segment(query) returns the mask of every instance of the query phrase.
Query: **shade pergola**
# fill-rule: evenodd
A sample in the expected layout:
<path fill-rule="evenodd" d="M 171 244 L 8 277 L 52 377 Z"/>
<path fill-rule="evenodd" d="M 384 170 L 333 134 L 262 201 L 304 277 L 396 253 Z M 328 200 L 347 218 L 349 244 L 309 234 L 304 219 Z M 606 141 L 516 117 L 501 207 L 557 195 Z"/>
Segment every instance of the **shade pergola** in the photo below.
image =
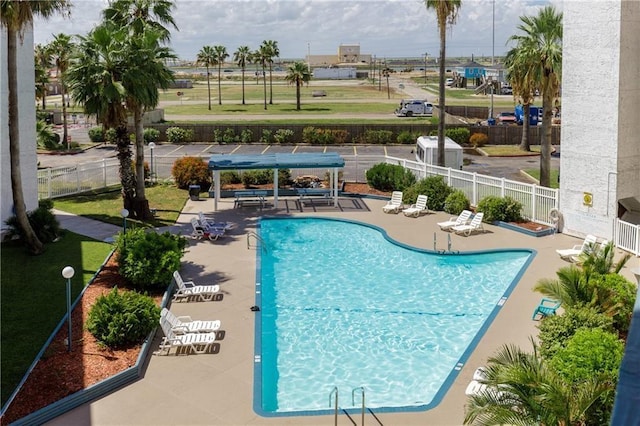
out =
<path fill-rule="evenodd" d="M 278 201 L 278 169 L 333 168 L 333 186 L 332 191 L 334 206 L 337 206 L 338 190 L 338 168 L 344 167 L 346 161 L 337 153 L 302 153 L 298 154 L 274 153 L 272 154 L 215 154 L 211 156 L 208 164 L 209 170 L 213 171 L 213 179 L 215 191 L 214 207 L 216 211 L 220 197 L 220 171 L 233 170 L 274 169 L 274 206 Z"/>

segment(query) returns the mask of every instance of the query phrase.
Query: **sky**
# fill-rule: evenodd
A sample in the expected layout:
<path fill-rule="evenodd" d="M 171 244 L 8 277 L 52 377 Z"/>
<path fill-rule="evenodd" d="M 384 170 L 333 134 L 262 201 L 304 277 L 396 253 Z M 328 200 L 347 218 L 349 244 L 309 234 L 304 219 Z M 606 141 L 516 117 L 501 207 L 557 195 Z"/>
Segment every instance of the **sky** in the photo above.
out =
<path fill-rule="evenodd" d="M 422 0 L 173 0 L 176 6 L 172 14 L 179 30 L 172 30 L 170 46 L 180 59 L 192 61 L 204 45 L 224 45 L 231 58 L 238 47 L 245 45 L 254 50 L 265 40 L 277 41 L 281 59 L 303 59 L 308 55 L 334 55 L 341 44 L 359 44 L 361 54 L 372 54 L 379 58 L 423 57 L 425 53 L 431 58 L 439 56 L 439 36 L 435 12 L 427 9 Z M 561 0 L 462 0 L 457 21 L 447 32 L 447 57 L 487 58 L 503 55 L 511 46 L 507 44 L 509 37 L 518 33 L 517 27 L 521 16 L 535 16 L 539 9 L 551 3 L 561 10 Z M 84 35 L 99 23 L 107 0 L 71 0 L 73 5 L 70 19 L 55 16 L 46 21 L 38 18 L 34 20 L 34 43 L 47 44 L 59 33 Z"/>

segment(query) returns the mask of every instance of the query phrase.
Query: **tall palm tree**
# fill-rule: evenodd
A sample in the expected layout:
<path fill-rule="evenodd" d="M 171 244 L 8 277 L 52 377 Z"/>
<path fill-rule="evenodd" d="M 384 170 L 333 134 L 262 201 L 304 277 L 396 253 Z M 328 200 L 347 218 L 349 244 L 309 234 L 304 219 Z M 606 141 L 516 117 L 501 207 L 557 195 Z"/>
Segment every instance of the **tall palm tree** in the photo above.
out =
<path fill-rule="evenodd" d="M 121 28 L 128 32 L 131 43 L 130 47 L 138 50 L 137 54 L 146 58 L 145 62 L 139 61 L 131 62 L 132 69 L 138 71 L 138 79 L 133 74 L 131 82 L 142 87 L 128 88 L 128 106 L 134 117 L 136 152 L 136 160 L 135 167 L 136 173 L 134 205 L 134 211 L 136 218 L 144 220 L 152 218 L 145 192 L 144 165 L 144 143 L 142 117 L 146 110 L 155 108 L 160 100 L 157 94 L 157 88 L 168 88 L 169 83 L 173 80 L 173 76 L 163 64 L 163 60 L 175 57 L 170 50 L 160 45 L 170 40 L 170 31 L 168 26 L 178 29 L 171 14 L 175 6 L 172 0 L 112 0 L 103 12 L 103 17 L 106 22 L 112 22 L 116 28 Z M 155 52 L 155 57 L 150 53 Z"/>
<path fill-rule="evenodd" d="M 236 63 L 241 69 L 242 79 L 242 104 L 245 105 L 245 78 L 246 64 L 251 63 L 252 57 L 251 52 L 249 46 L 240 46 L 234 53 L 233 59 Z"/>
<path fill-rule="evenodd" d="M 207 82 L 208 94 L 208 109 L 211 110 L 211 101 L 210 78 L 210 67 L 216 63 L 215 54 L 214 50 L 212 46 L 203 46 L 197 55 L 196 62 L 197 65 L 204 66 L 206 67 Z"/>
<path fill-rule="evenodd" d="M 221 68 L 225 61 L 229 56 L 227 52 L 226 47 L 221 45 L 217 45 L 212 47 L 215 55 L 215 59 L 218 70 L 218 102 L 220 106 L 222 104 L 221 97 Z"/>
<path fill-rule="evenodd" d="M 124 26 L 128 26 L 132 34 L 140 34 L 150 27 L 159 32 L 161 41 L 168 42 L 170 39 L 170 31 L 167 27 L 167 24 L 177 30 L 178 29 L 171 14 L 175 6 L 173 0 L 113 0 L 109 2 L 108 7 L 103 10 L 103 19 L 119 23 Z"/>
<path fill-rule="evenodd" d="M 57 78 L 60 88 L 62 99 L 63 133 L 62 141 L 67 144 L 67 149 L 69 149 L 68 124 L 67 119 L 67 93 L 65 81 L 65 74 L 68 68 L 71 52 L 73 48 L 73 44 L 71 40 L 71 36 L 62 33 L 55 35 L 50 45 L 50 51 L 56 67 L 57 74 Z"/>
<path fill-rule="evenodd" d="M 49 81 L 49 70 L 52 64 L 50 51 L 47 45 L 39 44 L 35 46 L 34 53 L 35 76 L 36 90 L 36 97 L 42 101 L 42 111 L 46 110 L 46 104 L 47 88 Z"/>
<path fill-rule="evenodd" d="M 267 110 L 267 105 L 266 82 L 266 65 L 268 62 L 270 57 L 270 53 L 267 47 L 263 43 L 252 55 L 254 63 L 261 65 L 262 71 L 263 82 L 264 96 L 264 109 Z"/>
<path fill-rule="evenodd" d="M 279 57 L 280 52 L 278 46 L 277 41 L 271 40 L 264 40 L 261 47 L 264 46 L 264 50 L 266 54 L 266 61 L 269 65 L 270 83 L 270 97 L 269 104 L 273 104 L 272 74 L 272 70 L 273 66 L 274 58 Z"/>
<path fill-rule="evenodd" d="M 116 132 L 116 145 L 118 153 L 120 178 L 122 187 L 123 207 L 131 212 L 133 209 L 136 185 L 136 178 L 133 172 L 129 137 L 127 130 L 127 93 L 124 81 L 125 76 L 131 77 L 134 67 L 131 62 L 136 62 L 130 53 L 129 35 L 126 28 L 122 29 L 107 21 L 96 27 L 87 35 L 79 37 L 78 47 L 68 71 L 67 80 L 74 100 L 83 106 L 85 113 L 97 116 L 105 129 L 113 128 Z"/>
<path fill-rule="evenodd" d="M 530 141 L 529 137 L 530 131 L 530 122 L 528 118 L 530 114 L 530 107 L 534 100 L 534 93 L 538 83 L 535 74 L 531 71 L 534 67 L 532 59 L 526 51 L 522 52 L 517 48 L 513 48 L 507 53 L 505 61 L 505 66 L 507 70 L 507 78 L 513 89 L 513 96 L 521 100 L 523 108 L 523 121 L 521 141 L 519 148 L 524 151 L 530 151 Z"/>
<path fill-rule="evenodd" d="M 7 29 L 7 62 L 8 106 L 8 117 L 11 179 L 13 204 L 18 224 L 22 231 L 28 251 L 34 254 L 41 254 L 45 247 L 35 234 L 28 218 L 22 185 L 22 177 L 20 159 L 20 142 L 18 96 L 18 86 L 17 45 L 22 42 L 21 36 L 23 31 L 32 25 L 34 16 L 49 17 L 56 13 L 70 14 L 70 2 L 66 0 L 51 0 L 31 1 L 1 0 L 0 5 L 0 23 Z"/>
<path fill-rule="evenodd" d="M 299 110 L 301 109 L 301 101 L 300 103 L 301 96 L 300 89 L 303 84 L 310 81 L 311 77 L 308 66 L 304 62 L 298 61 L 289 67 L 285 80 L 289 82 L 289 84 L 296 84 L 296 109 Z"/>
<path fill-rule="evenodd" d="M 502 424 L 525 425 L 574 425 L 585 424 L 589 409 L 596 404 L 602 395 L 613 390 L 611 383 L 594 378 L 580 383 L 568 383 L 555 373 L 539 354 L 533 341 L 533 353 L 528 353 L 513 345 L 505 345 L 493 356 L 489 358 L 485 372 L 486 376 L 481 382 L 488 386 L 476 395 L 472 395 L 468 400 L 465 416 L 464 424 L 477 425 L 497 425 Z"/>
<path fill-rule="evenodd" d="M 520 17 L 521 23 L 518 28 L 523 34 L 511 36 L 509 40 L 516 42 L 516 47 L 524 56 L 533 58 L 531 72 L 535 73 L 536 77 L 542 89 L 543 106 L 542 133 L 541 137 L 540 186 L 550 186 L 551 154 L 551 136 L 554 102 L 558 95 L 561 78 L 562 56 L 562 13 L 558 13 L 553 6 L 546 6 L 534 17 L 524 16 Z"/>
<path fill-rule="evenodd" d="M 438 123 L 437 166 L 445 167 L 445 71 L 446 49 L 446 33 L 447 25 L 452 25 L 456 22 L 458 11 L 461 6 L 461 0 L 425 0 L 426 8 L 435 10 L 438 24 L 440 41 L 439 64 L 439 104 L 440 118 Z"/>

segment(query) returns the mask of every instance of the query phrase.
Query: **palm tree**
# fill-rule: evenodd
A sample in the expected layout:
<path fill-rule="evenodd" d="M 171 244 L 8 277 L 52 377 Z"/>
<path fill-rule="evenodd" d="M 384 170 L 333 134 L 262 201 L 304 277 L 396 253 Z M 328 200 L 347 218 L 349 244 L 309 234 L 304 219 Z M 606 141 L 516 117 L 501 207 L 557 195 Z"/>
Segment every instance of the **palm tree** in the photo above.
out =
<path fill-rule="evenodd" d="M 531 59 L 531 71 L 542 87 L 543 109 L 540 170 L 540 186 L 550 186 L 551 150 L 551 125 L 553 113 L 554 102 L 558 95 L 561 78 L 562 54 L 562 13 L 558 13 L 553 6 L 546 6 L 534 17 L 524 16 L 520 17 L 521 23 L 518 28 L 524 34 L 511 36 L 509 40 L 515 41 L 520 55 Z"/>
<path fill-rule="evenodd" d="M 291 65 L 288 69 L 287 74 L 285 78 L 290 84 L 296 84 L 296 109 L 299 110 L 301 109 L 301 104 L 300 100 L 301 98 L 300 89 L 303 84 L 310 81 L 311 77 L 308 66 L 304 62 L 298 61 Z"/>
<path fill-rule="evenodd" d="M 61 33 L 54 36 L 53 40 L 50 44 L 50 51 L 57 70 L 57 79 L 60 86 L 62 101 L 63 131 L 63 136 L 62 141 L 67 144 L 67 151 L 69 148 L 68 126 L 67 117 L 67 94 L 65 80 L 65 74 L 68 68 L 70 55 L 73 48 L 73 44 L 71 41 L 71 36 Z"/>
<path fill-rule="evenodd" d="M 210 66 L 215 65 L 215 53 L 212 46 L 203 46 L 197 55 L 196 62 L 197 65 L 204 65 L 206 68 L 207 79 L 208 97 L 208 109 L 211 110 L 211 101 L 210 78 Z"/>
<path fill-rule="evenodd" d="M 522 425 L 572 425 L 585 424 L 589 409 L 597 403 L 602 395 L 613 390 L 613 384 L 596 378 L 578 383 L 568 383 L 555 373 L 540 355 L 533 340 L 533 353 L 528 353 L 513 345 L 505 345 L 493 356 L 489 358 L 482 383 L 488 385 L 484 390 L 470 397 L 467 404 L 464 424 L 479 425 L 517 424 Z"/>
<path fill-rule="evenodd" d="M 266 82 L 266 65 L 270 57 L 270 53 L 267 47 L 263 44 L 252 54 L 253 62 L 261 65 L 262 71 L 263 80 L 264 98 L 264 109 L 267 110 L 267 105 Z"/>
<path fill-rule="evenodd" d="M 615 250 L 614 244 L 611 241 L 605 244 L 589 244 L 579 256 L 579 263 L 587 276 L 591 276 L 593 274 L 598 274 L 619 273 L 620 271 L 631 257 L 631 253 L 626 253 L 616 262 L 614 262 Z"/>
<path fill-rule="evenodd" d="M 229 55 L 226 50 L 226 47 L 221 45 L 217 45 L 212 47 L 215 55 L 215 63 L 217 64 L 218 72 L 218 102 L 220 106 L 222 104 L 221 99 L 221 68 L 225 61 L 225 59 L 229 57 Z"/>
<path fill-rule="evenodd" d="M 160 38 L 164 43 L 170 41 L 170 32 L 166 25 L 169 25 L 178 30 L 174 20 L 171 14 L 175 6 L 172 0 L 111 0 L 107 8 L 103 10 L 103 19 L 119 23 L 123 26 L 127 26 L 132 34 L 141 34 L 150 27 L 159 32 Z"/>
<path fill-rule="evenodd" d="M 96 115 L 105 129 L 114 128 L 116 132 L 116 144 L 120 165 L 119 170 L 124 208 L 132 212 L 136 186 L 136 178 L 133 172 L 129 137 L 127 130 L 127 103 L 128 95 L 125 87 L 132 85 L 123 82 L 125 77 L 131 78 L 135 68 L 133 64 L 136 58 L 132 58 L 128 32 L 126 28 L 121 29 L 110 22 L 106 22 L 93 29 L 87 36 L 81 37 L 77 51 L 68 70 L 67 81 L 74 100 L 79 104 L 83 105 L 85 113 Z"/>
<path fill-rule="evenodd" d="M 266 61 L 269 65 L 270 81 L 270 97 L 269 104 L 273 104 L 272 76 L 272 72 L 273 58 L 275 57 L 279 57 L 280 52 L 278 46 L 277 41 L 271 40 L 264 40 L 261 47 L 264 46 L 264 50 L 266 55 Z"/>
<path fill-rule="evenodd" d="M 20 161 L 20 133 L 19 129 L 18 88 L 17 43 L 22 43 L 21 33 L 32 24 L 35 14 L 46 19 L 55 13 L 70 14 L 70 3 L 66 0 L 40 0 L 28 1 L 2 0 L 0 4 L 0 21 L 7 31 L 7 63 L 8 107 L 8 118 L 10 157 L 10 168 L 13 204 L 18 225 L 22 231 L 28 251 L 34 254 L 41 254 L 45 247 L 35 234 L 28 218 L 22 185 L 22 177 Z"/>
<path fill-rule="evenodd" d="M 440 40 L 439 73 L 440 71 L 439 82 L 439 104 L 440 118 L 438 123 L 437 166 L 445 167 L 445 70 L 446 48 L 446 34 L 447 24 L 454 25 L 457 18 L 458 11 L 461 6 L 461 0 L 425 0 L 426 8 L 435 10 L 438 24 Z"/>
<path fill-rule="evenodd" d="M 522 101 L 524 121 L 523 122 L 521 142 L 519 148 L 524 151 L 530 151 L 530 143 L 529 139 L 530 127 L 530 122 L 528 118 L 530 114 L 530 106 L 534 99 L 534 93 L 538 83 L 535 74 L 530 71 L 535 67 L 532 63 L 532 58 L 528 56 L 526 51 L 522 52 L 517 48 L 513 48 L 507 53 L 505 61 L 505 66 L 507 70 L 507 78 L 513 89 L 513 95 Z"/>
<path fill-rule="evenodd" d="M 126 83 L 130 83 L 134 85 L 127 88 L 127 102 L 129 110 L 133 112 L 134 118 L 136 149 L 136 188 L 133 207 L 135 216 L 140 219 L 145 220 L 152 217 L 145 194 L 144 163 L 144 145 L 142 117 L 146 110 L 155 108 L 160 100 L 157 93 L 158 88 L 166 89 L 174 77 L 162 62 L 166 59 L 175 58 L 169 49 L 160 45 L 170 40 L 170 30 L 165 26 L 169 25 L 178 30 L 171 13 L 175 6 L 172 0 L 113 0 L 103 12 L 103 17 L 105 21 L 114 23 L 115 28 L 121 28 L 128 32 L 132 54 L 146 59 L 131 62 L 131 68 L 134 72 L 130 79 L 122 79 Z"/>
<path fill-rule="evenodd" d="M 233 59 L 236 63 L 241 69 L 242 77 L 242 104 L 245 105 L 245 78 L 246 64 L 251 63 L 252 57 L 251 52 L 249 46 L 240 46 L 234 53 Z"/>
<path fill-rule="evenodd" d="M 51 66 L 51 54 L 48 46 L 39 44 L 35 46 L 34 55 L 35 74 L 36 92 L 36 97 L 42 101 L 42 111 L 46 110 L 46 104 L 47 86 L 49 82 L 49 69 Z"/>

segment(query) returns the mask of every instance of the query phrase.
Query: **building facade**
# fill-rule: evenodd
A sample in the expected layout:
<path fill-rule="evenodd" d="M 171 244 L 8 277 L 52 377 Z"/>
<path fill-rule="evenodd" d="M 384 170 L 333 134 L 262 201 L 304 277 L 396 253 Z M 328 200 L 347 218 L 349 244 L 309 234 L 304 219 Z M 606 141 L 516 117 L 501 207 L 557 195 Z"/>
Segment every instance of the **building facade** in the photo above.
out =
<path fill-rule="evenodd" d="M 561 159 L 560 164 L 560 210 L 563 216 L 563 232 L 580 236 L 591 234 L 612 240 L 615 219 L 640 219 L 640 209 L 634 210 L 640 203 L 640 115 L 637 110 L 640 100 L 640 1 L 603 0 L 598 2 L 588 1 L 564 2 Z"/>
<path fill-rule="evenodd" d="M 28 25 L 24 30 L 23 36 L 18 38 L 17 42 L 18 92 L 20 147 L 20 160 L 23 190 L 27 211 L 37 208 L 38 203 L 37 188 L 37 164 L 36 141 L 35 92 L 33 33 L 32 26 Z M 0 210 L 0 226 L 4 229 L 6 220 L 13 215 L 13 198 L 11 185 L 8 110 L 8 81 L 7 44 L 7 32 L 4 26 L 0 26 L 0 39 L 3 47 L 0 51 L 0 147 L 1 151 L 0 160 L 1 179 Z"/>

